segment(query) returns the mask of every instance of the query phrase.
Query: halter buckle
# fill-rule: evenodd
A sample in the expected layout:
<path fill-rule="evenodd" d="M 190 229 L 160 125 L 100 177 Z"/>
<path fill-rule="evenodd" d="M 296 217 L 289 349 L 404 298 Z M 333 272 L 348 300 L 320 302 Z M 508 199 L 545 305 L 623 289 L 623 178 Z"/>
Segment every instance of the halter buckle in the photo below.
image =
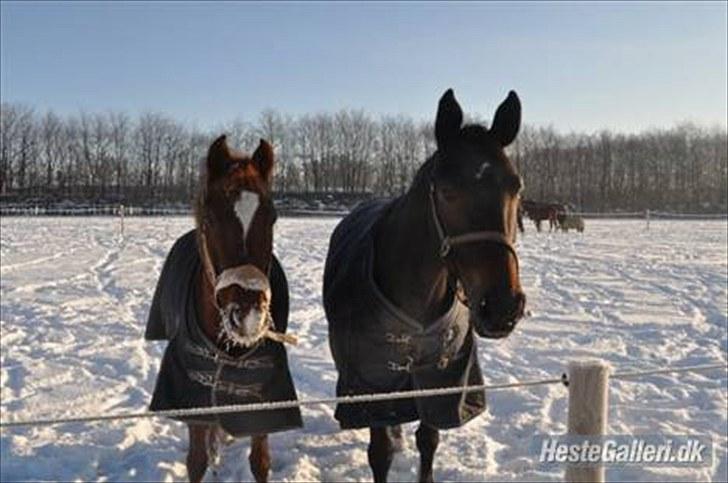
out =
<path fill-rule="evenodd" d="M 440 250 L 440 254 L 441 258 L 446 258 L 449 254 L 451 250 L 452 246 L 449 237 L 444 237 L 441 243 Z"/>

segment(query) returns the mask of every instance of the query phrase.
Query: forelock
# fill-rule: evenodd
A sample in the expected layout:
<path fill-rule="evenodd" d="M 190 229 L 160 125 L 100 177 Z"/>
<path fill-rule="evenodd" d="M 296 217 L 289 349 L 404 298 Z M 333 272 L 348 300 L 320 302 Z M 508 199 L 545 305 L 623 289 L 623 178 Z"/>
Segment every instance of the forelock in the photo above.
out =
<path fill-rule="evenodd" d="M 491 146 L 495 141 L 489 133 L 487 129 L 481 125 L 473 124 L 464 126 L 461 130 L 461 136 L 463 140 L 467 142 L 484 146 Z"/>

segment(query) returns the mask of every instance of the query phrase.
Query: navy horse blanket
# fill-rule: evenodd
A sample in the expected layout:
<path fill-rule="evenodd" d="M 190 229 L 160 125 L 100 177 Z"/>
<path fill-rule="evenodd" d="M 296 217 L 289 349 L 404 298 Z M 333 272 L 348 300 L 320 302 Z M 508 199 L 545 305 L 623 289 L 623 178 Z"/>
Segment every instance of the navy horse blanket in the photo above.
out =
<path fill-rule="evenodd" d="M 194 280 L 201 266 L 194 229 L 178 239 L 168 255 L 155 291 L 146 327 L 145 340 L 168 340 L 150 406 L 151 411 L 291 400 L 297 398 L 288 366 L 286 351 L 282 344 L 265 338 L 239 358 L 234 358 L 218 348 L 203 332 L 200 327 Z M 282 431 L 303 426 L 299 408 L 282 409 L 178 418 L 189 423 L 218 424 L 228 433 L 234 436 L 244 436 Z M 289 305 L 287 280 L 278 260 L 274 256 L 269 278 L 272 290 L 271 312 L 277 332 L 284 333 L 287 327 Z"/>
<path fill-rule="evenodd" d="M 377 223 L 393 202 L 375 200 L 361 204 L 337 226 L 331 238 L 324 274 L 324 305 L 328 321 L 330 346 L 339 376 L 336 389 L 338 396 L 483 384 L 467 307 L 452 294 L 452 306 L 440 319 L 424 324 L 411 318 L 391 303 L 378 288 L 373 277 L 374 243 Z M 352 428 L 387 426 L 418 420 L 440 429 L 457 428 L 485 410 L 485 391 L 464 392 L 453 395 L 338 405 L 334 415 L 343 429 Z"/>

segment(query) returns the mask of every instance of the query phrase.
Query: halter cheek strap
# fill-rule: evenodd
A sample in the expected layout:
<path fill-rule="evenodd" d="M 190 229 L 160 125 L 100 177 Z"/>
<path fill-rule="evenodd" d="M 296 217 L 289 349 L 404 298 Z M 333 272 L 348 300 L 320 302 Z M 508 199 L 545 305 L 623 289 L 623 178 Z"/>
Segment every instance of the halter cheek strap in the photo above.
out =
<path fill-rule="evenodd" d="M 433 220 L 440 242 L 439 256 L 444 260 L 448 258 L 454 246 L 478 242 L 490 242 L 505 247 L 513 256 L 518 266 L 518 257 L 514 247 L 510 240 L 501 231 L 483 231 L 471 232 L 454 236 L 447 235 L 438 216 L 435 195 L 435 188 L 434 183 L 430 183 L 429 195 L 431 212 Z"/>
<path fill-rule="evenodd" d="M 224 269 L 219 276 L 216 273 L 212 262 L 207 244 L 205 231 L 201 230 L 200 243 L 202 264 L 209 280 L 214 289 L 215 297 L 215 304 L 217 304 L 217 294 L 225 288 L 236 285 L 244 289 L 263 292 L 267 303 L 271 301 L 271 288 L 268 276 L 257 267 L 251 264 L 246 264 Z"/>

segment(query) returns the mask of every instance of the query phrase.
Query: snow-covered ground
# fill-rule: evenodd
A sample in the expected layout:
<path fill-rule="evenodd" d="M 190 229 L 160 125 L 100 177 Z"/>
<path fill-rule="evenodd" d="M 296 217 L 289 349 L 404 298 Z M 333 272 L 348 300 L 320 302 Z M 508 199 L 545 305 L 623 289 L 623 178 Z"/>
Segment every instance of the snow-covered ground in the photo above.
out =
<path fill-rule="evenodd" d="M 1 222 L 1 419 L 142 410 L 149 402 L 164 344 L 144 342 L 142 335 L 151 295 L 166 252 L 177 237 L 193 226 L 188 218 L 127 218 L 125 239 L 119 239 L 118 220 L 111 218 L 3 218 Z M 725 221 L 653 221 L 648 232 L 643 221 L 588 220 L 585 235 L 534 233 L 532 226 L 520 242 L 522 277 L 532 313 L 506 341 L 479 341 L 481 362 L 487 382 L 494 383 L 559 376 L 570 358 L 606 358 L 619 370 L 727 361 L 727 226 Z M 177 480 L 185 478 L 186 426 L 163 419 L 138 420 L 2 430 L 0 454 L 1 480 Z M 488 393 L 489 412 L 462 428 L 443 432 L 435 466 L 435 477 L 442 480 L 560 480 L 562 468 L 538 464 L 532 443 L 534 435 L 566 432 L 566 389 L 559 384 Z M 704 468 L 625 467 L 608 469 L 609 480 L 728 480 L 726 372 L 718 370 L 709 373 L 657 376 L 611 383 L 609 425 L 610 433 L 711 435 L 714 445 L 713 466 Z M 328 239 L 337 219 L 283 219 L 277 226 L 275 246 L 290 279 L 292 312 L 289 330 L 300 337 L 300 346 L 288 349 L 299 398 L 333 396 L 336 375 L 329 352 L 321 295 L 321 280 Z M 339 431 L 331 407 L 304 407 L 304 430 L 272 435 L 273 480 L 369 480 L 366 453 L 368 431 Z M 250 480 L 245 439 L 226 448 L 219 477 L 224 480 Z M 413 429 L 408 425 L 406 449 L 395 457 L 391 479 L 415 481 L 417 457 Z"/>

